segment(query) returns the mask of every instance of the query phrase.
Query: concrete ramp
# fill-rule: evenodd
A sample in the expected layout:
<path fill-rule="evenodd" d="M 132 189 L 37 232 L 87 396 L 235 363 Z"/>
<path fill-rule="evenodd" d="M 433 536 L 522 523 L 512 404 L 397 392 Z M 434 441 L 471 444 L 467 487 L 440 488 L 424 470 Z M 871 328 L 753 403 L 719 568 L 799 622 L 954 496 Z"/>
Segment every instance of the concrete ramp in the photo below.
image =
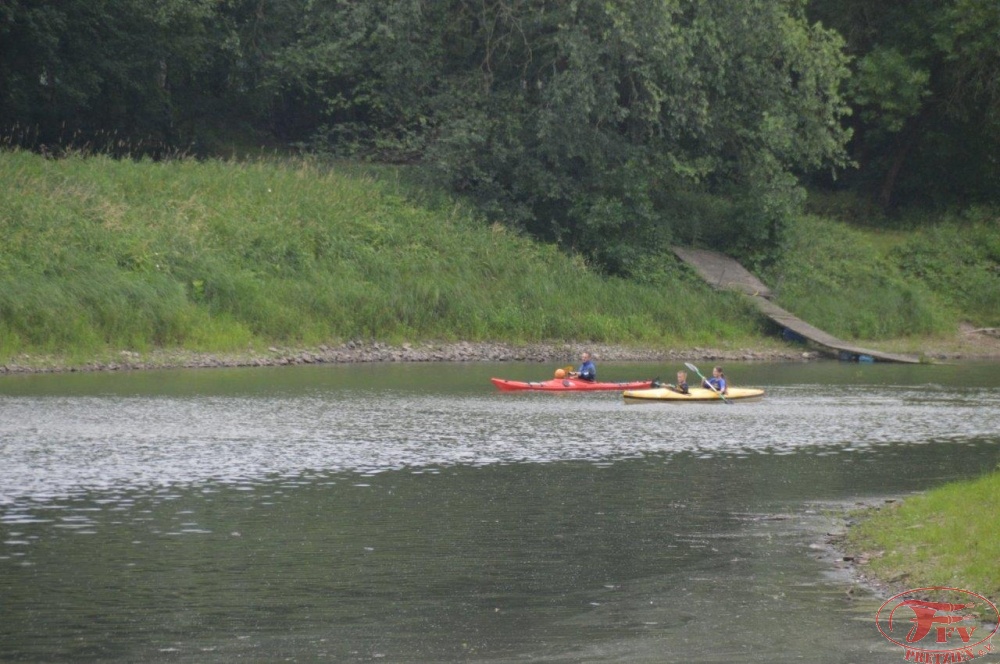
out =
<path fill-rule="evenodd" d="M 672 250 L 683 262 L 693 268 L 697 274 L 714 288 L 721 290 L 735 290 L 748 296 L 762 313 L 786 330 L 801 338 L 837 353 L 840 358 L 856 361 L 879 361 L 903 363 L 921 363 L 920 357 L 889 353 L 862 348 L 841 340 L 805 322 L 770 301 L 771 293 L 767 287 L 732 258 L 720 253 L 706 250 L 676 247 Z"/>
<path fill-rule="evenodd" d="M 682 261 L 694 269 L 699 276 L 717 290 L 735 290 L 751 296 L 767 298 L 771 298 L 771 292 L 767 287 L 735 260 L 723 254 L 708 250 L 674 247 L 673 251 Z"/>

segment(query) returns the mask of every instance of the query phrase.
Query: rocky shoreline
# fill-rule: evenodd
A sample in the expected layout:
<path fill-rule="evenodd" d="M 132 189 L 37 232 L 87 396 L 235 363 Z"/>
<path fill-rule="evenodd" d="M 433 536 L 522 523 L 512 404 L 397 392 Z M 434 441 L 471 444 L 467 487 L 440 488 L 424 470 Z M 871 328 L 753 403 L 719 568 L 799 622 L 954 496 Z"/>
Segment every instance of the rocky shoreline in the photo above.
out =
<path fill-rule="evenodd" d="M 79 364 L 70 364 L 53 357 L 21 355 L 0 366 L 0 374 L 119 371 L 177 368 L 260 367 L 317 364 L 408 362 L 527 362 L 571 364 L 577 362 L 580 351 L 588 350 L 600 361 L 676 362 L 683 361 L 757 361 L 764 362 L 817 360 L 823 356 L 818 352 L 799 349 L 748 349 L 726 350 L 701 348 L 679 349 L 653 349 L 601 344 L 563 343 L 517 345 L 490 342 L 422 343 L 395 345 L 377 342 L 350 341 L 337 347 L 321 346 L 309 349 L 272 347 L 264 351 L 250 351 L 235 354 L 201 353 L 179 350 L 156 350 L 145 354 L 125 350 L 112 357 Z"/>
<path fill-rule="evenodd" d="M 599 361 L 623 361 L 676 363 L 685 361 L 754 362 L 812 361 L 831 357 L 803 346 L 747 349 L 725 349 L 696 347 L 679 349 L 648 348 L 581 342 L 541 343 L 519 345 L 495 342 L 421 342 L 396 345 L 373 341 L 350 341 L 337 346 L 322 345 L 314 348 L 293 348 L 273 346 L 263 351 L 248 350 L 240 353 L 203 353 L 173 349 L 160 349 L 144 353 L 127 350 L 83 363 L 73 363 L 59 357 L 23 354 L 0 364 L 0 374 L 118 371 L 179 368 L 257 367 L 320 364 L 391 362 L 526 362 L 576 364 L 580 351 L 587 350 Z M 965 329 L 955 338 L 923 354 L 932 361 L 975 359 L 1000 360 L 1000 336 L 983 331 Z"/>
<path fill-rule="evenodd" d="M 878 501 L 857 502 L 851 508 L 845 508 L 841 518 L 843 523 L 841 528 L 836 531 L 827 533 L 821 546 L 835 568 L 845 572 L 855 585 L 865 588 L 877 596 L 887 598 L 897 593 L 906 590 L 904 581 L 909 577 L 903 576 L 886 579 L 871 574 L 867 565 L 873 557 L 880 555 L 880 552 L 857 551 L 850 545 L 848 534 L 850 528 L 863 519 L 866 512 L 873 511 L 899 504 L 901 498 L 888 498 Z M 853 586 L 849 594 L 854 591 Z"/>

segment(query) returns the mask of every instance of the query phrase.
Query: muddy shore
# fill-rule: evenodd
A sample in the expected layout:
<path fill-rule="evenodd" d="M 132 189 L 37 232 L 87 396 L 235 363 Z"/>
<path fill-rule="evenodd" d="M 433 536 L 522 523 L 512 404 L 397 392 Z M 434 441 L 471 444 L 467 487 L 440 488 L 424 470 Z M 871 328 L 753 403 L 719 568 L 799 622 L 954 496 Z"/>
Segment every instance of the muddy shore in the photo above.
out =
<path fill-rule="evenodd" d="M 83 363 L 73 363 L 57 357 L 22 355 L 0 361 L 0 374 L 117 371 L 175 368 L 254 367 L 300 365 L 387 362 L 526 362 L 576 364 L 581 351 L 589 350 L 598 361 L 623 361 L 676 363 L 687 361 L 738 362 L 797 362 L 827 359 L 833 356 L 803 346 L 791 345 L 766 348 L 718 349 L 698 347 L 671 349 L 571 342 L 519 345 L 485 342 L 424 342 L 395 345 L 371 341 L 351 341 L 341 345 L 304 348 L 271 347 L 261 351 L 248 350 L 240 353 L 202 353 L 180 350 L 156 350 L 144 353 L 125 350 Z M 993 330 L 974 330 L 967 328 L 960 331 L 955 338 L 937 341 L 933 349 L 922 348 L 920 354 L 931 361 L 976 360 L 1000 361 L 1000 336 Z"/>

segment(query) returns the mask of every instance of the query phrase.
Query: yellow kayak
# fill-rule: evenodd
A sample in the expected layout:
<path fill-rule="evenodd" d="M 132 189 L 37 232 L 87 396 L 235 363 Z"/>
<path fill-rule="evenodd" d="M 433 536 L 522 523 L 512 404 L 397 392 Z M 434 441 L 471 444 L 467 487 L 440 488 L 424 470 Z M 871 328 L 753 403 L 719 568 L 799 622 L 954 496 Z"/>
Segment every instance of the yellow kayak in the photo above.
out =
<path fill-rule="evenodd" d="M 682 394 L 668 387 L 628 390 L 622 392 L 626 400 L 635 400 L 662 401 L 683 403 L 688 402 L 720 402 L 724 401 L 716 391 L 707 388 L 693 387 L 689 389 L 689 394 Z M 736 388 L 730 387 L 725 395 L 726 401 L 759 399 L 764 396 L 764 390 L 757 388 Z"/>

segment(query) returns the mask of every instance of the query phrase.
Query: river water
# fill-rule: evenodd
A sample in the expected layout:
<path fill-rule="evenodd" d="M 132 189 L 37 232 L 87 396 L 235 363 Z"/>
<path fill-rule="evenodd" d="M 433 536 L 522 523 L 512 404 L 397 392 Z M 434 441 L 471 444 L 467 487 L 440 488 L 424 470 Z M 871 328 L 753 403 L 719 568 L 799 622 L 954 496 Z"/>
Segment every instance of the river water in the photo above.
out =
<path fill-rule="evenodd" d="M 901 662 L 904 654 L 877 631 L 873 616 L 885 598 L 857 585 L 822 543 L 854 503 L 899 496 L 990 471 L 1000 462 L 1000 365 L 915 366 L 808 363 L 727 365 L 732 382 L 768 390 L 758 403 L 625 404 L 619 393 L 515 394 L 496 392 L 488 377 L 544 380 L 552 368 L 537 364 L 356 365 L 0 377 L 0 662 L 458 661 L 479 662 Z M 602 379 L 671 378 L 677 367 L 603 363 Z"/>

